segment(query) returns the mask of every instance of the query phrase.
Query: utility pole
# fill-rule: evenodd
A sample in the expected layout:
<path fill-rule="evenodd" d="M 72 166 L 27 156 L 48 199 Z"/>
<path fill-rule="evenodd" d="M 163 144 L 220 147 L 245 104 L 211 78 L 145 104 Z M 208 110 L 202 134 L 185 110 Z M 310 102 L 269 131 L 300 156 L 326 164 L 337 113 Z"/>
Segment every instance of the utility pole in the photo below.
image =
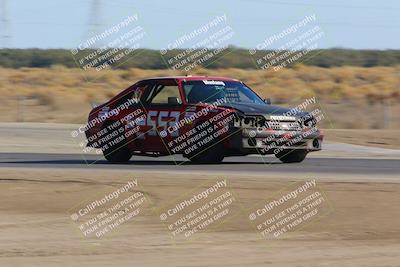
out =
<path fill-rule="evenodd" d="M 101 0 L 92 0 L 90 8 L 89 18 L 87 34 L 86 33 L 85 39 L 92 37 L 97 34 L 100 33 L 102 27 L 101 18 Z M 99 47 L 102 45 L 98 42 L 95 46 Z"/>
<path fill-rule="evenodd" d="M 0 0 L 0 47 L 4 48 L 8 48 L 11 47 L 11 40 L 10 25 L 10 21 L 8 13 L 8 9 L 7 0 Z"/>

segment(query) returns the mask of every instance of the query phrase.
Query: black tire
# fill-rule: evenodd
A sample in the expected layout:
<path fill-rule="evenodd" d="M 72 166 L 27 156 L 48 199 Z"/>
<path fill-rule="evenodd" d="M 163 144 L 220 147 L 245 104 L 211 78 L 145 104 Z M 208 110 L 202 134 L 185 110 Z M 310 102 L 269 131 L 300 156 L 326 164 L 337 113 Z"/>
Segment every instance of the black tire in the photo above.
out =
<path fill-rule="evenodd" d="M 119 148 L 115 147 L 108 150 L 103 151 L 103 154 L 106 159 L 111 163 L 125 163 L 129 161 L 132 156 L 129 150 L 126 146 L 123 146 Z"/>
<path fill-rule="evenodd" d="M 189 156 L 190 161 L 191 161 L 198 164 L 216 164 L 222 162 L 224 158 L 224 147 L 222 142 L 218 142 L 218 143 L 211 144 L 208 148 L 203 148 L 203 150 Z"/>
<path fill-rule="evenodd" d="M 224 158 L 224 147 L 223 143 L 220 138 L 215 138 L 217 139 L 213 140 L 206 144 L 202 146 L 198 147 L 198 149 L 192 153 L 186 156 L 191 160 L 189 161 L 191 161 L 198 164 L 216 164 L 222 162 Z M 205 130 L 213 129 L 214 125 L 210 124 Z M 204 122 L 200 122 L 199 124 L 203 123 Z M 210 130 L 212 133 L 213 131 L 214 130 Z"/>
<path fill-rule="evenodd" d="M 297 163 L 301 162 L 305 159 L 308 152 L 303 150 L 298 151 L 294 150 L 285 150 L 275 155 L 278 159 L 284 163 Z"/>
<path fill-rule="evenodd" d="M 101 149 L 103 150 L 103 154 L 107 161 L 111 163 L 124 163 L 129 161 L 132 156 L 132 155 L 126 144 L 126 140 L 122 140 L 116 144 L 105 149 Z M 119 134 L 114 137 L 108 141 L 108 144 L 119 137 L 124 134 Z M 109 125 L 113 123 L 111 122 L 107 123 L 106 123 L 103 129 L 107 127 Z"/>

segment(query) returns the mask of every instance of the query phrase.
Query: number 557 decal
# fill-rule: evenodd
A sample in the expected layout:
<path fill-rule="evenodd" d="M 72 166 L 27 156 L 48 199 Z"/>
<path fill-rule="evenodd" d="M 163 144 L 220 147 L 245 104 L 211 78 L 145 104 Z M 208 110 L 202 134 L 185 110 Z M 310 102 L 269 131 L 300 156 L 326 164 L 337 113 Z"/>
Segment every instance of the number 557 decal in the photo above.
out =
<path fill-rule="evenodd" d="M 179 135 L 178 130 L 172 131 L 168 131 L 168 128 L 178 123 L 179 119 L 180 111 L 164 111 L 150 110 L 147 115 L 147 118 L 136 122 L 137 125 L 141 126 L 141 130 L 137 133 L 137 137 L 141 139 L 146 139 L 146 134 L 149 136 L 158 136 L 157 132 L 165 131 L 170 133 L 170 135 L 175 137 Z M 129 120 L 128 123 L 129 125 Z"/>

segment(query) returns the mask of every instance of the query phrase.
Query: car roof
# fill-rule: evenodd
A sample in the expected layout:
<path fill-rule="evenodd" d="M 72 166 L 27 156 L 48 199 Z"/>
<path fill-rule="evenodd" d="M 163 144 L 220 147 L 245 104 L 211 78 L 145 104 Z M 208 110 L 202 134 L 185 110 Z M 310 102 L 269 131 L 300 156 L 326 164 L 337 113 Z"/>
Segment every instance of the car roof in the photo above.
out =
<path fill-rule="evenodd" d="M 208 80 L 227 81 L 238 81 L 240 80 L 225 77 L 211 76 L 193 76 L 189 75 L 187 76 L 174 76 L 158 77 L 154 77 L 141 80 L 141 81 L 158 80 L 176 80 L 180 81 L 191 80 Z"/>

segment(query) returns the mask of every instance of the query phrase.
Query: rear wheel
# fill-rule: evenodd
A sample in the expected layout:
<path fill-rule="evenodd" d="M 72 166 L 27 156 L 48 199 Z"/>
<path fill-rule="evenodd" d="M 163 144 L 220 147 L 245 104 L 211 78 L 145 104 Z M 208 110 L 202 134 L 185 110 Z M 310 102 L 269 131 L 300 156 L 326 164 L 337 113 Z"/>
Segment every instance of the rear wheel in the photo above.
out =
<path fill-rule="evenodd" d="M 189 155 L 189 158 L 192 162 L 200 164 L 214 164 L 222 162 L 224 158 L 224 147 L 222 142 L 217 142 L 219 143 L 212 144 L 208 147 L 204 148 L 203 149 L 202 151 L 198 150 L 197 154 L 195 154 Z"/>
<path fill-rule="evenodd" d="M 195 163 L 200 164 L 214 164 L 222 162 L 224 158 L 224 146 L 222 140 L 219 138 L 212 138 L 210 141 L 200 146 L 201 142 L 197 143 L 197 149 L 191 154 L 187 155 L 190 160 Z M 213 134 L 215 130 L 214 125 L 210 123 L 209 125 L 202 130 L 209 132 L 202 140 L 207 140 Z M 203 125 L 207 122 L 200 122 L 199 125 Z"/>
<path fill-rule="evenodd" d="M 107 160 L 108 161 L 112 163 L 121 163 L 128 162 L 132 156 L 132 155 L 130 151 L 127 146 L 125 138 L 122 129 L 121 131 L 110 139 L 105 145 L 102 150 L 103 150 L 103 154 L 104 156 Z M 115 131 L 119 131 L 117 129 L 107 132 L 107 134 L 111 134 Z M 112 122 L 108 122 L 110 123 L 105 124 L 104 128 L 107 128 L 108 125 L 112 124 Z"/>
<path fill-rule="evenodd" d="M 104 156 L 107 160 L 108 161 L 112 163 L 121 163 L 128 162 L 132 156 L 129 150 L 126 146 L 123 146 L 119 148 L 117 147 L 113 147 L 107 150 L 103 151 L 103 154 Z"/>
<path fill-rule="evenodd" d="M 298 151 L 294 150 L 285 150 L 281 152 L 274 155 L 278 158 L 278 159 L 284 163 L 296 163 L 301 162 L 305 159 L 308 152 L 303 150 Z"/>

